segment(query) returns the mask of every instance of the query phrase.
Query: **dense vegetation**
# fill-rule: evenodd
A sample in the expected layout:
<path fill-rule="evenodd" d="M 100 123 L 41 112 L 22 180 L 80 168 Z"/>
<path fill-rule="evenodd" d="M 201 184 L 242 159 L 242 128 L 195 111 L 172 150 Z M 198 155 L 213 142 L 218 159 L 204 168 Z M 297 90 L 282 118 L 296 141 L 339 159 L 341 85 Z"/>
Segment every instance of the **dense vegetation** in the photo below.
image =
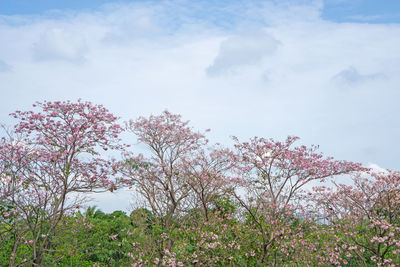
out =
<path fill-rule="evenodd" d="M 283 142 L 255 137 L 244 143 L 234 136 L 234 148 L 210 145 L 204 133 L 196 131 L 178 116 L 165 111 L 161 115 L 129 121 L 122 127 L 116 123 L 118 119 L 102 106 L 80 101 L 74 103 L 67 101 L 35 103 L 35 111 L 18 111 L 11 114 L 17 121 L 13 129 L 4 128 L 4 135 L 0 143 L 0 260 L 2 266 L 329 266 L 400 266 L 400 172 L 390 170 L 375 173 L 357 163 L 335 160 L 318 152 L 318 147 L 295 146 L 298 137 L 289 137 Z M 87 193 L 119 190 L 122 186 L 136 193 L 136 209 L 129 214 L 121 211 L 106 214 L 95 207 L 85 207 Z M 121 141 L 120 134 L 125 131 L 134 134 L 140 142 L 148 148 L 145 155 L 139 154 Z M 337 175 L 346 175 L 350 180 L 346 185 L 334 182 Z"/>

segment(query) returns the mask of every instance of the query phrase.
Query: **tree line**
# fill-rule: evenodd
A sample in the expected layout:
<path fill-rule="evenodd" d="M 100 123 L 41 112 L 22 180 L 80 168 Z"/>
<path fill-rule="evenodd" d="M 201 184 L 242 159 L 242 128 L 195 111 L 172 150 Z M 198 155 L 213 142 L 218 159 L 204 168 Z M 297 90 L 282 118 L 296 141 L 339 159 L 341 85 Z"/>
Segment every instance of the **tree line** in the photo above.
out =
<path fill-rule="evenodd" d="M 346 266 L 400 266 L 400 171 L 388 170 L 377 173 L 357 163 L 325 157 L 316 146 L 295 145 L 298 137 L 290 136 L 282 141 L 258 137 L 245 141 L 233 137 L 234 146 L 230 147 L 210 143 L 206 136 L 207 131 L 197 131 L 178 115 L 165 111 L 161 114 L 127 121 L 120 126 L 118 118 L 102 106 L 80 100 L 72 101 L 36 102 L 31 111 L 17 111 L 11 114 L 17 123 L 12 127 L 4 127 L 0 144 L 0 263 L 4 266 Z M 116 191 L 122 188 L 130 188 L 135 195 L 136 207 L 129 215 L 122 211 L 106 214 L 94 207 L 87 207 L 87 193 Z M 124 132 L 134 135 L 147 149 L 145 154 L 138 153 L 120 138 Z M 340 185 L 335 178 L 345 175 L 350 181 Z"/>

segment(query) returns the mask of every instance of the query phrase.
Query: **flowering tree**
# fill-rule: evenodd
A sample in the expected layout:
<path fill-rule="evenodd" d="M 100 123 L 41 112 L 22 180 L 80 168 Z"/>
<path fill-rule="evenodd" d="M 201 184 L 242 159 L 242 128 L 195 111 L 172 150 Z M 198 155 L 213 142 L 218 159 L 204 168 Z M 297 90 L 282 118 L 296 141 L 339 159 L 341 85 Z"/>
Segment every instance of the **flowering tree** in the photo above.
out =
<path fill-rule="evenodd" d="M 130 185 L 134 185 L 138 193 L 143 196 L 162 228 L 171 234 L 170 232 L 174 217 L 179 217 L 182 212 L 187 206 L 185 202 L 191 190 L 185 171 L 185 163 L 191 161 L 196 151 L 209 142 L 202 133 L 195 132 L 188 126 L 188 122 L 183 122 L 180 115 L 175 115 L 165 111 L 160 115 L 147 118 L 141 117 L 134 121 L 130 120 L 127 124 L 127 129 L 137 135 L 140 142 L 146 145 L 151 154 L 149 158 L 145 158 L 142 154 L 137 157 L 128 157 L 124 165 L 123 171 L 127 178 L 123 181 Z M 167 242 L 163 238 L 161 250 L 170 249 L 173 243 L 171 239 Z"/>
<path fill-rule="evenodd" d="M 232 180 L 246 192 L 244 196 L 236 191 L 234 195 L 248 215 L 248 219 L 255 229 L 260 237 L 260 261 L 265 262 L 271 252 L 275 251 L 275 247 L 278 242 L 291 232 L 289 228 L 292 214 L 298 211 L 301 205 L 302 188 L 312 181 L 323 181 L 328 177 L 364 169 L 359 164 L 343 161 L 337 161 L 330 158 L 326 158 L 320 153 L 316 153 L 317 147 L 313 146 L 309 148 L 305 146 L 291 147 L 298 137 L 289 137 L 283 142 L 254 137 L 250 142 L 240 142 L 234 137 L 236 151 L 232 158 L 232 165 L 239 177 Z"/>
<path fill-rule="evenodd" d="M 355 262 L 359 265 L 366 266 L 370 264 L 381 266 L 399 266 L 400 260 L 400 172 L 392 171 L 385 173 L 374 173 L 367 177 L 360 175 L 353 176 L 353 185 L 338 184 L 334 189 L 323 187 L 319 187 L 315 188 L 315 199 L 319 207 L 325 212 L 330 223 L 335 230 L 336 242 L 347 261 L 351 260 Z"/>
<path fill-rule="evenodd" d="M 102 106 L 80 101 L 73 103 L 69 101 L 63 102 L 39 102 L 33 105 L 41 111 L 20 111 L 10 114 L 19 121 L 15 126 L 15 133 L 21 137 L 17 140 L 2 140 L 0 150 L 2 178 L 0 184 L 2 193 L 0 200 L 11 205 L 11 213 L 15 215 L 18 225 L 14 225 L 15 231 L 24 232 L 29 232 L 29 240 L 19 240 L 17 235 L 14 248 L 11 254 L 10 265 L 14 265 L 14 256 L 18 251 L 19 244 L 23 243 L 31 249 L 32 253 L 26 254 L 25 262 L 38 265 L 43 264 L 43 253 L 47 252 L 48 245 L 64 215 L 70 210 L 77 207 L 79 199 L 71 199 L 71 193 L 84 192 L 98 192 L 106 190 L 114 190 L 115 186 L 112 180 L 114 161 L 102 158 L 98 150 L 117 149 L 123 148 L 118 143 L 122 129 L 116 122 L 117 118 Z"/>
<path fill-rule="evenodd" d="M 180 116 L 164 111 L 161 115 L 139 118 L 126 124 L 126 129 L 136 135 L 140 143 L 148 149 L 143 155 L 127 152 L 119 137 L 123 129 L 116 123 L 117 118 L 102 106 L 80 101 L 36 103 L 33 111 L 11 113 L 18 123 L 0 139 L 0 265 L 19 266 L 27 265 L 36 266 L 70 265 L 79 266 L 125 265 L 142 266 L 230 265 L 245 266 L 271 265 L 344 266 L 400 266 L 400 172 L 369 173 L 360 164 L 335 160 L 317 151 L 319 147 L 293 146 L 298 137 L 289 137 L 283 142 L 255 137 L 246 142 L 240 142 L 236 137 L 233 150 L 209 145 L 204 134 L 194 130 Z M 76 208 L 85 203 L 84 192 L 99 192 L 116 189 L 117 181 L 134 188 L 147 205 L 136 210 L 128 217 L 121 210 L 108 215 L 90 208 L 84 217 Z M 311 186 L 340 174 L 352 174 L 354 184 L 348 185 L 333 183 L 333 187 L 317 186 L 311 192 Z M 118 162 L 106 156 L 106 150 L 122 150 L 123 160 Z M 314 217 L 312 213 L 325 216 L 324 221 Z M 117 180 L 118 171 L 124 176 Z"/>
<path fill-rule="evenodd" d="M 18 214 L 13 203 L 13 198 L 25 185 L 17 179 L 22 168 L 29 160 L 27 149 L 16 141 L 13 135 L 3 127 L 2 127 L 8 135 L 1 138 L 0 143 L 0 242 L 4 247 L 8 246 L 7 254 L 11 256 L 11 264 L 16 248 L 22 243 L 22 237 L 28 229 L 24 229 L 21 231 L 17 231 L 19 224 L 17 217 Z"/>

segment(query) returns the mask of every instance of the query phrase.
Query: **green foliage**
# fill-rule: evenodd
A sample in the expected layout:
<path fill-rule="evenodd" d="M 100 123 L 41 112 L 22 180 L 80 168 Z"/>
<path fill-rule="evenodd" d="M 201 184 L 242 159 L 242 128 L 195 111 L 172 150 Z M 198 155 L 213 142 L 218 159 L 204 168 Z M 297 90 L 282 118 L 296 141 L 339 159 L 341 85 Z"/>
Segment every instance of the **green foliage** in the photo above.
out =
<path fill-rule="evenodd" d="M 248 220 L 238 221 L 238 208 L 231 200 L 225 199 L 216 203 L 207 221 L 200 213 L 193 210 L 188 218 L 183 218 L 177 222 L 173 231 L 167 232 L 161 226 L 156 224 L 152 213 L 146 209 L 138 209 L 131 212 L 129 216 L 124 211 L 115 211 L 108 215 L 92 206 L 83 213 L 79 212 L 69 217 L 65 217 L 56 232 L 57 234 L 49 238 L 49 249 L 43 258 L 43 265 L 50 266 L 127 266 L 136 263 L 140 263 L 145 266 L 153 266 L 155 261 L 159 264 L 173 262 L 186 266 L 266 266 L 272 264 L 279 266 L 296 266 L 295 262 L 300 260 L 305 265 L 314 266 L 329 258 L 329 248 L 345 247 L 345 235 L 330 225 L 319 224 L 311 220 L 291 216 L 289 226 L 271 249 L 264 263 L 260 262 L 261 248 L 260 234 L 251 227 Z M 0 266 L 7 265 L 12 251 L 13 239 L 11 234 L 8 239 L 1 239 Z M 15 262 L 20 263 L 24 261 L 24 257 L 33 252 L 29 244 L 19 247 L 15 253 Z M 343 250 L 341 264 L 349 266 L 362 266 L 363 263 Z M 172 251 L 162 250 L 167 241 L 173 241 Z M 369 229 L 364 226 L 358 230 L 361 235 Z M 374 266 L 374 262 L 367 260 L 365 266 Z M 365 250 L 364 257 L 368 259 L 372 254 Z M 4 230 L 8 227 L 3 224 L 0 230 Z M 398 255 L 390 254 L 391 258 L 395 259 Z M 196 220 L 190 220 L 191 216 L 196 216 Z M 31 238 L 27 233 L 25 239 Z"/>

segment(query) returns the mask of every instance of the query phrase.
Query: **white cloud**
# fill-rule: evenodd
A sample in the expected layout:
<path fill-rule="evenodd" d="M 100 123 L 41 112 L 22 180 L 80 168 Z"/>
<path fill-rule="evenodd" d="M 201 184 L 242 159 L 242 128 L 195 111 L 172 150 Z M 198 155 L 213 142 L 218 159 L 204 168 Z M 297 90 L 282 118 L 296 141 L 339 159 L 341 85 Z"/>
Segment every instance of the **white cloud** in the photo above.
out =
<path fill-rule="evenodd" d="M 388 172 L 388 170 L 379 166 L 379 165 L 374 163 L 370 163 L 366 166 L 369 168 L 370 168 L 373 173 L 382 174 L 387 174 Z"/>
<path fill-rule="evenodd" d="M 3 72 L 7 72 L 12 70 L 10 69 L 12 69 L 10 65 L 9 65 L 5 62 L 1 60 L 0 61 L 0 73 Z"/>
<path fill-rule="evenodd" d="M 383 16 L 381 15 L 368 15 L 370 16 L 362 15 L 351 15 L 353 16 L 349 16 L 348 19 L 359 21 L 369 22 L 374 21 L 381 19 L 382 19 Z"/>
<path fill-rule="evenodd" d="M 376 73 L 364 75 L 365 74 L 360 74 L 357 69 L 353 67 L 350 67 L 346 69 L 341 71 L 332 77 L 332 81 L 338 85 L 341 86 L 354 86 L 362 84 L 370 81 L 383 80 L 387 79 L 386 75 L 382 73 Z"/>
<path fill-rule="evenodd" d="M 52 28 L 45 31 L 40 37 L 38 41 L 33 43 L 33 56 L 36 61 L 51 61 L 56 60 L 67 61 L 77 63 L 82 62 L 87 51 L 87 47 L 85 41 L 78 32 L 69 32 L 61 28 Z"/>
<path fill-rule="evenodd" d="M 104 14 L 105 24 L 108 28 L 108 29 L 102 39 L 105 42 L 111 44 L 130 44 L 133 40 L 150 38 L 156 35 L 163 35 L 165 28 L 158 26 L 157 15 L 158 11 L 162 12 L 156 5 L 151 8 L 146 6 L 132 4 L 130 5 L 109 5 L 106 10 L 111 11 Z"/>
<path fill-rule="evenodd" d="M 214 76 L 226 73 L 238 71 L 242 67 L 254 65 L 261 62 L 266 58 L 273 55 L 278 48 L 279 42 L 270 35 L 261 30 L 256 31 L 251 31 L 245 34 L 233 36 L 221 42 L 218 54 L 214 60 L 213 64 L 206 69 L 207 75 Z"/>
<path fill-rule="evenodd" d="M 256 14 L 261 14 L 266 22 L 271 25 L 277 25 L 310 22 L 319 22 L 323 6 L 323 1 L 319 0 L 293 1 L 287 0 L 283 0 L 281 1 L 261 1 L 261 6 L 252 11 Z"/>

